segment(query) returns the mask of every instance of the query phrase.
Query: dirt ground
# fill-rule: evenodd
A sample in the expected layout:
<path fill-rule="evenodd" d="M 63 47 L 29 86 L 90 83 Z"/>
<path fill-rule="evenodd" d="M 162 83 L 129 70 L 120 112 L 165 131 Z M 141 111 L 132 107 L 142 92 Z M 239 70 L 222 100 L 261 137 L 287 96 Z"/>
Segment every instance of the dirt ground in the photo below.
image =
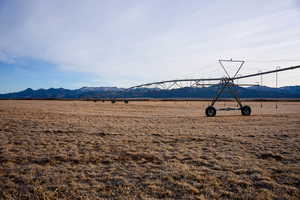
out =
<path fill-rule="evenodd" d="M 239 111 L 225 112 L 218 112 L 216 117 L 208 118 L 203 115 L 208 102 L 130 102 L 126 104 L 119 102 L 113 104 L 109 102 L 67 101 L 0 101 L 0 199 L 162 199 L 300 199 L 300 103 L 294 102 L 247 102 L 252 108 L 253 116 L 241 116 Z M 233 103 L 221 102 L 219 106 L 226 107 Z"/>

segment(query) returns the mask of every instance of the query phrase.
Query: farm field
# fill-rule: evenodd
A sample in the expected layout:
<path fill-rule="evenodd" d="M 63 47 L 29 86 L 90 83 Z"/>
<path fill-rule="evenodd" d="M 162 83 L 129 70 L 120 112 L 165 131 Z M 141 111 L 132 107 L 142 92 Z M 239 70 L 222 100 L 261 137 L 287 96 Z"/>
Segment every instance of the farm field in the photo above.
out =
<path fill-rule="evenodd" d="M 204 117 L 204 111 L 209 102 L 162 102 L 158 101 L 118 103 L 84 101 L 4 100 L 0 103 L 0 199 L 162 199 L 300 199 L 300 102 L 245 102 L 252 107 L 252 116 L 241 116 L 239 111 L 218 112 L 216 117 L 210 118 Z M 220 102 L 216 106 L 224 107 L 237 105 L 229 102 Z"/>

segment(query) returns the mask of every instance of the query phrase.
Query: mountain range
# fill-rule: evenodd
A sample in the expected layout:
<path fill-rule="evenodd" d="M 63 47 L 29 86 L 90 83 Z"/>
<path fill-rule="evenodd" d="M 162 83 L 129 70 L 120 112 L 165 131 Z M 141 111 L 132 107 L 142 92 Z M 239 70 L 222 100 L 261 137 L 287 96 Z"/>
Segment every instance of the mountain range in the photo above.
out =
<path fill-rule="evenodd" d="M 79 89 L 73 89 L 73 90 L 61 88 L 40 89 L 36 90 L 29 88 L 25 90 L 19 92 L 3 94 L 0 94 L 0 99 L 76 99 L 99 98 L 213 98 L 215 95 L 218 88 L 216 84 L 215 86 L 200 88 L 194 88 L 188 87 L 177 89 L 168 90 L 164 90 L 156 88 L 145 88 L 129 89 L 114 87 L 83 87 Z M 287 86 L 278 88 L 274 88 L 263 86 L 254 86 L 250 87 L 238 87 L 236 88 L 241 98 L 300 98 L 300 86 Z M 220 97 L 225 98 L 231 97 L 230 93 L 226 92 Z"/>

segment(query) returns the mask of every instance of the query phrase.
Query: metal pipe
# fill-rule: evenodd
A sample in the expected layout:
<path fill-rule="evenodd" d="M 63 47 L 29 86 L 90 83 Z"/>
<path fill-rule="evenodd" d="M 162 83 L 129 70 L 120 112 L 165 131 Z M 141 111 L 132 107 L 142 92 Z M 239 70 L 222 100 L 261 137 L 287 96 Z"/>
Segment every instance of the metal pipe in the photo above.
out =
<path fill-rule="evenodd" d="M 129 89 L 137 88 L 147 86 L 159 84 L 161 84 L 173 82 L 177 82 L 194 81 L 199 81 L 197 82 L 206 81 L 215 81 L 224 80 L 224 77 L 220 77 L 222 78 L 215 78 L 197 79 L 182 79 L 172 80 L 156 82 L 145 84 L 143 84 L 135 86 L 128 88 Z M 296 66 L 295 66 L 278 69 L 264 72 L 260 72 L 258 73 L 241 76 L 232 78 L 230 79 L 235 80 L 242 79 L 257 76 L 267 74 L 284 71 L 298 69 L 296 68 L 300 68 L 300 65 Z"/>
<path fill-rule="evenodd" d="M 262 75 L 267 74 L 278 72 L 284 71 L 291 70 L 295 69 L 300 68 L 300 65 L 296 66 L 295 66 L 284 68 L 274 70 L 263 72 L 258 73 L 254 74 L 247 75 L 234 78 L 233 78 L 234 80 L 239 79 L 247 78 L 250 77 Z"/>

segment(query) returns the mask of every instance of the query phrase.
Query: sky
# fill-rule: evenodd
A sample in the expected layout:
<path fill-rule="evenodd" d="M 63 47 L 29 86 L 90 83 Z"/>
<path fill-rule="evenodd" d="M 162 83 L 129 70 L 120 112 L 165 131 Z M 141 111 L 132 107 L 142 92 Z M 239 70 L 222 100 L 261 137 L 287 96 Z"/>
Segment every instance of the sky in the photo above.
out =
<path fill-rule="evenodd" d="M 239 75 L 244 75 L 261 71 L 272 70 L 278 67 L 288 67 L 300 64 L 300 0 L 212 0 L 208 1 L 196 0 L 96 0 L 53 0 L 49 1 L 29 0 L 0 0 L 0 93 L 14 92 L 30 88 L 36 89 L 43 88 L 57 88 L 61 87 L 72 89 L 88 86 L 107 86 L 128 87 L 145 83 L 173 79 L 223 77 L 224 72 L 218 63 L 219 59 L 234 59 L 246 61 Z M 300 69 L 292 71 L 279 73 L 278 78 L 279 86 L 292 85 L 300 85 Z M 275 87 L 275 74 L 263 76 L 263 85 Z M 237 66 L 226 62 L 226 67 L 233 73 Z M 245 81 L 251 83 L 260 81 L 260 76 Z"/>

